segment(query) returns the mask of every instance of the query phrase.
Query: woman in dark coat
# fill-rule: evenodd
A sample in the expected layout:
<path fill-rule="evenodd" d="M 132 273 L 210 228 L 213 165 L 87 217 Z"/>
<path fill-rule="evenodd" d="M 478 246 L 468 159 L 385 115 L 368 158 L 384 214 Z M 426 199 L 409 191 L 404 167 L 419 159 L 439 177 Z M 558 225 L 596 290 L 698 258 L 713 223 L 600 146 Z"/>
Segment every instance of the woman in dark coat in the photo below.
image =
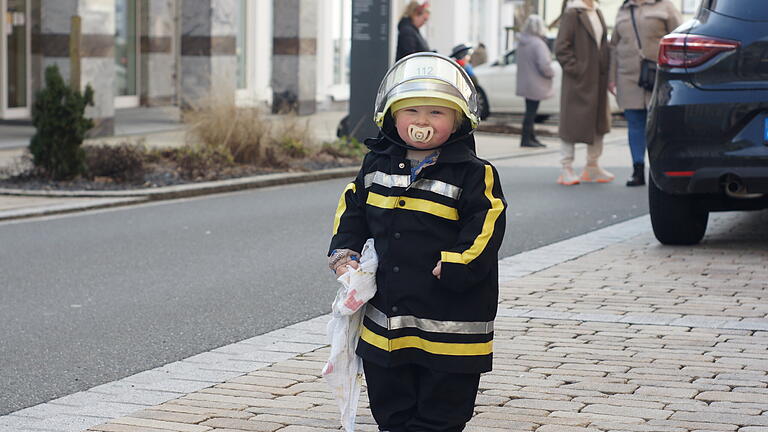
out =
<path fill-rule="evenodd" d="M 395 62 L 411 54 L 418 52 L 430 51 L 427 42 L 420 33 L 419 28 L 425 24 L 429 18 L 430 13 L 428 3 L 421 4 L 417 1 L 413 0 L 408 4 L 398 25 L 398 38 Z"/>
<path fill-rule="evenodd" d="M 559 135 L 561 139 L 561 155 L 562 173 L 557 182 L 564 185 L 573 185 L 582 182 L 592 182 L 605 183 L 613 181 L 614 175 L 599 166 L 598 161 L 603 151 L 603 136 L 610 131 L 610 121 L 608 99 L 608 75 L 610 63 L 610 53 L 605 22 L 602 14 L 593 0 L 568 0 L 567 4 L 560 21 L 560 26 L 555 45 L 555 55 L 563 70 L 562 80 Z M 580 178 L 573 173 L 574 143 L 587 143 L 587 163 Z"/>

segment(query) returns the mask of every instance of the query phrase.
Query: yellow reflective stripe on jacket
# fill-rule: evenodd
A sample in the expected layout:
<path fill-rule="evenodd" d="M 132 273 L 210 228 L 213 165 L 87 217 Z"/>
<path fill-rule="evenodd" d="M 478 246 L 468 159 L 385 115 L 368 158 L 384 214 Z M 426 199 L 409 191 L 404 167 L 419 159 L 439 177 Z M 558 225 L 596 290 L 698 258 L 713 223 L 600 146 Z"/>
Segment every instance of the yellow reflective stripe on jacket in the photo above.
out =
<path fill-rule="evenodd" d="M 391 196 L 383 196 L 369 191 L 367 200 L 367 204 L 380 208 L 389 209 L 399 208 L 427 213 L 432 215 L 451 220 L 459 220 L 458 212 L 455 208 L 423 199 L 415 198 Z M 404 201 L 401 206 L 400 201 Z"/>
<path fill-rule="evenodd" d="M 492 353 L 493 341 L 481 343 L 457 343 L 435 342 L 431 341 L 415 336 L 406 336 L 393 339 L 388 339 L 373 332 L 363 326 L 360 338 L 371 345 L 388 352 L 409 348 L 415 348 L 433 354 L 442 355 L 465 356 L 473 356 L 488 355 Z"/>
<path fill-rule="evenodd" d="M 356 185 L 353 183 L 349 183 L 342 193 L 338 203 L 337 208 L 334 219 L 333 231 L 333 235 L 336 235 L 339 227 L 341 217 L 346 210 L 346 194 L 350 189 L 354 194 L 356 191 Z"/>
<path fill-rule="evenodd" d="M 495 225 L 497 220 L 503 209 L 503 203 L 501 199 L 493 196 L 492 192 L 494 184 L 494 176 L 492 167 L 489 165 L 485 165 L 485 189 L 484 194 L 491 204 L 491 208 L 487 212 L 480 234 L 475 239 L 473 243 L 468 249 L 461 253 L 443 251 L 441 254 L 441 260 L 445 262 L 463 264 L 468 264 L 482 253 L 493 235 Z"/>

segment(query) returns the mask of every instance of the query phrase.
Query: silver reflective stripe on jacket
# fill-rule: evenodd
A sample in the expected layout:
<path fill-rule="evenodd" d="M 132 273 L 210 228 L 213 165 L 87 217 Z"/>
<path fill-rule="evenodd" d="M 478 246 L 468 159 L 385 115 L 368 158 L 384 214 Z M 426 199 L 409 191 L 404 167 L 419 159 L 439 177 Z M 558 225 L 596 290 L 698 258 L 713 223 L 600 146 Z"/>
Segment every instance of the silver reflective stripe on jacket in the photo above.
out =
<path fill-rule="evenodd" d="M 409 175 L 391 175 L 380 171 L 376 171 L 365 175 L 364 180 L 365 188 L 369 188 L 374 183 L 388 188 L 397 187 L 405 188 L 409 187 L 435 193 L 453 199 L 458 200 L 462 192 L 461 188 L 442 181 L 422 178 L 417 180 L 411 184 Z"/>
<path fill-rule="evenodd" d="M 413 317 L 415 316 L 397 316 L 388 318 L 384 313 L 380 311 L 370 304 L 368 304 L 366 310 L 366 316 L 378 325 L 389 330 L 394 330 L 408 328 L 416 328 L 424 331 L 438 333 L 471 334 L 487 334 L 493 332 L 494 326 L 494 321 L 484 322 L 442 321 Z"/>
<path fill-rule="evenodd" d="M 366 174 L 364 178 L 365 188 L 369 188 L 374 183 L 388 188 L 397 187 L 407 188 L 410 183 L 410 175 L 391 175 L 380 171 L 376 171 Z"/>
<path fill-rule="evenodd" d="M 462 190 L 461 188 L 441 181 L 428 179 L 418 179 L 410 186 L 413 188 L 428 191 L 454 199 L 458 200 Z"/>

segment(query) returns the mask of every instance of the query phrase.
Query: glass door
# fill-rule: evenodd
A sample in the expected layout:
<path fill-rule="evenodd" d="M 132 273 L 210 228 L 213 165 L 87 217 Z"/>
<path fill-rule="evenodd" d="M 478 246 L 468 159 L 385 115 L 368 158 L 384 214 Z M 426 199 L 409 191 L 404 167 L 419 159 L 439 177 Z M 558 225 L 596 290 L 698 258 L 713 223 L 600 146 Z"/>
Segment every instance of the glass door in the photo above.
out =
<path fill-rule="evenodd" d="M 139 79 L 138 58 L 139 53 L 138 34 L 138 19 L 137 0 L 115 0 L 115 7 L 115 88 L 115 108 L 135 107 L 139 105 L 138 88 Z"/>
<path fill-rule="evenodd" d="M 0 33 L 2 37 L 0 43 L 0 117 L 5 118 L 29 117 L 29 107 L 30 81 L 29 77 L 30 59 L 29 0 L 0 0 L 0 6 L 2 6 L 3 18 L 0 24 Z"/>

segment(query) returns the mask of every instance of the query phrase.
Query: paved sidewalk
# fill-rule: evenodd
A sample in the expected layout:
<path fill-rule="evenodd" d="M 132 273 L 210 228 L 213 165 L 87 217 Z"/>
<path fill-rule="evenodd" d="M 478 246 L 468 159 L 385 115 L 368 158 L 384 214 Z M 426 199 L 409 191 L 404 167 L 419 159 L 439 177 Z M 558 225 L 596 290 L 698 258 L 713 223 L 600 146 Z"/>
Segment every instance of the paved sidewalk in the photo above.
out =
<path fill-rule="evenodd" d="M 704 243 L 696 247 L 663 247 L 654 240 L 647 217 L 641 217 L 500 261 L 501 296 L 496 327 L 494 371 L 483 375 L 475 415 L 466 430 L 494 432 L 509 431 L 566 432 L 651 431 L 668 432 L 725 431 L 749 432 L 768 431 L 768 286 L 768 212 L 714 214 Z M 338 431 L 337 408 L 319 373 L 328 354 L 325 335 L 326 315 L 18 412 L 0 418 L 0 431 L 196 432 L 277 431 L 284 432 Z M 376 431 L 364 395 L 357 420 L 361 431 Z"/>

